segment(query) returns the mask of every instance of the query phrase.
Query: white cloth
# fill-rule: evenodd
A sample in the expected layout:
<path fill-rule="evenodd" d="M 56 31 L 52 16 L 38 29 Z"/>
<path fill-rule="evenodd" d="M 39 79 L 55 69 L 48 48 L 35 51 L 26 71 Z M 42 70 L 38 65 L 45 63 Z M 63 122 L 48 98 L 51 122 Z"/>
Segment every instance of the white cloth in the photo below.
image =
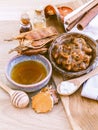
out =
<path fill-rule="evenodd" d="M 98 100 L 98 75 L 96 75 L 91 78 L 87 80 L 88 81 L 84 83 L 83 88 L 81 94 L 81 96 L 92 99 L 97 100 Z"/>
<path fill-rule="evenodd" d="M 86 84 L 84 84 L 82 89 L 81 96 L 92 99 L 97 100 L 98 100 L 98 75 L 94 76 L 88 80 L 86 80 L 88 81 L 84 83 Z M 89 24 L 83 31 L 79 31 L 77 28 L 73 28 L 73 30 L 71 30 L 71 31 L 83 33 L 89 36 L 95 40 L 97 40 L 98 38 L 98 14 Z M 97 65 L 98 67 L 98 64 L 96 64 Z"/>
<path fill-rule="evenodd" d="M 80 31 L 75 27 L 70 31 L 72 32 L 77 32 L 85 34 L 89 36 L 95 40 L 97 40 L 98 38 L 98 14 L 87 26 L 86 28 L 85 26 L 85 29 L 81 31 Z"/>

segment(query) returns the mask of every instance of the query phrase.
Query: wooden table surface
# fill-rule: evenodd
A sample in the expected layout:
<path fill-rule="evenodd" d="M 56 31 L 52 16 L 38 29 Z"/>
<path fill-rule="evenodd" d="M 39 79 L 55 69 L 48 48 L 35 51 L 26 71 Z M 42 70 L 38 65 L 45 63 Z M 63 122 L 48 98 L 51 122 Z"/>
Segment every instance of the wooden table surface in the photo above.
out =
<path fill-rule="evenodd" d="M 31 107 L 31 103 L 28 108 L 23 109 L 19 109 L 15 108 L 11 105 L 10 98 L 8 94 L 0 88 L 0 130 L 51 130 L 72 130 L 71 126 L 69 122 L 65 112 L 63 108 L 63 106 L 61 102 L 59 102 L 59 104 L 54 106 L 53 110 L 51 112 L 44 114 L 36 114 Z M 8 62 L 10 58 L 17 54 L 16 53 L 8 54 L 9 50 L 17 46 L 17 41 L 10 42 L 8 43 L 3 40 L 5 39 L 14 36 L 19 33 L 19 21 L 5 21 L 1 20 L 0 23 L 0 80 L 9 86 L 11 86 L 8 82 L 5 76 L 5 69 Z M 31 98 L 32 94 L 32 92 L 30 95 Z"/>
<path fill-rule="evenodd" d="M 22 109 L 18 109 L 13 107 L 11 104 L 9 95 L 0 88 L 0 130 L 33 130 L 31 129 L 38 130 L 61 130 L 62 127 L 62 130 L 71 130 L 71 128 L 68 121 L 65 113 L 61 102 L 59 102 L 59 104 L 54 106 L 53 110 L 51 112 L 44 114 L 36 114 L 31 107 L 31 103 L 28 108 Z M 8 42 L 4 42 L 4 39 L 9 38 L 13 36 L 18 33 L 19 22 L 14 22 L 16 21 L 11 22 L 3 21 L 1 22 L 0 23 L 0 79 L 1 81 L 9 86 L 11 86 L 10 85 L 6 79 L 5 74 L 5 69 L 8 62 L 10 58 L 17 54 L 16 53 L 10 54 L 8 54 L 9 50 L 16 46 L 17 42 L 17 41 L 6 43 Z M 32 94 L 31 95 L 32 97 Z"/>
<path fill-rule="evenodd" d="M 74 5 L 77 6 L 79 5 L 74 1 L 79 1 L 80 4 L 81 2 L 81 4 L 90 0 L 28 0 L 30 1 L 26 0 L 0 0 L 0 20 L 16 20 L 17 18 L 17 21 L 20 17 L 20 14 L 24 12 L 25 11 L 29 11 L 27 10 L 33 9 L 31 10 L 38 8 L 42 6 L 42 7 L 49 4 L 55 4 L 53 5 L 58 4 L 59 4 L 68 2 L 73 1 L 73 7 Z"/>

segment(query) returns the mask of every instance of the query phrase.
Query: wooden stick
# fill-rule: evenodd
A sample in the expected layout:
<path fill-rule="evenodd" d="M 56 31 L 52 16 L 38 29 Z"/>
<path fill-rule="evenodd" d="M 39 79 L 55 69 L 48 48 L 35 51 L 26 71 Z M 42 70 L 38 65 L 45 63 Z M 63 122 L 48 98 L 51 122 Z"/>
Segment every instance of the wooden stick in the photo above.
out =
<path fill-rule="evenodd" d="M 75 16 L 73 15 L 75 15 L 87 6 L 92 2 L 94 1 L 92 0 L 91 0 L 88 2 L 76 9 L 71 13 L 66 16 L 65 15 L 64 22 L 64 23 L 68 25 L 67 23 L 67 19 L 68 20 L 73 17 Z"/>
<path fill-rule="evenodd" d="M 82 19 L 81 19 L 77 25 L 77 27 L 79 30 L 83 30 L 89 23 L 98 13 L 98 5 L 96 5 L 96 6 L 86 13 Z"/>
<path fill-rule="evenodd" d="M 76 19 L 83 15 L 87 12 L 97 4 L 98 4 L 98 0 L 92 0 L 90 1 L 84 5 L 77 9 L 73 11 L 73 12 L 68 15 L 70 16 L 65 17 L 64 22 L 65 20 L 65 24 L 69 24 L 68 25 L 75 21 Z"/>
<path fill-rule="evenodd" d="M 79 21 L 81 18 L 81 17 L 77 19 L 72 23 L 68 25 L 65 24 L 64 26 L 66 31 L 70 31 Z"/>

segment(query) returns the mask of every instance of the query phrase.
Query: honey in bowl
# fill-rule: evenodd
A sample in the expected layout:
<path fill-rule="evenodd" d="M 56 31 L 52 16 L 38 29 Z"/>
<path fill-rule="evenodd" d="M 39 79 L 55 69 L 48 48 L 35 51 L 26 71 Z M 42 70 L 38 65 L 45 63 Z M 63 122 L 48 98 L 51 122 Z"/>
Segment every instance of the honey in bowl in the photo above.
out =
<path fill-rule="evenodd" d="M 26 84 L 26 85 L 30 84 L 34 84 L 39 82 L 44 79 L 47 75 L 47 71 L 43 64 L 37 61 L 29 60 L 28 61 L 24 61 L 19 63 L 14 66 L 11 72 L 11 78 L 16 82 L 20 84 Z"/>

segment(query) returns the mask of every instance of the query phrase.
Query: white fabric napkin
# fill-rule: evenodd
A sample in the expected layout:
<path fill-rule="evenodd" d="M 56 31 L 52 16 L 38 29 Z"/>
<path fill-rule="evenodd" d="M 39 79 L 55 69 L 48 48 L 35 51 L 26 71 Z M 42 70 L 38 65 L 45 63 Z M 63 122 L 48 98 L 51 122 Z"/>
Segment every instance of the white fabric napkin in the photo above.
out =
<path fill-rule="evenodd" d="M 85 30 L 80 31 L 75 27 L 69 32 L 77 32 L 85 34 L 89 36 L 95 40 L 97 40 L 98 38 L 98 14 L 88 25 L 88 26 L 83 29 Z"/>
<path fill-rule="evenodd" d="M 91 78 L 87 80 L 88 81 L 84 83 L 83 88 L 81 94 L 81 96 L 86 97 L 91 99 L 98 100 L 98 75 L 96 75 Z"/>

